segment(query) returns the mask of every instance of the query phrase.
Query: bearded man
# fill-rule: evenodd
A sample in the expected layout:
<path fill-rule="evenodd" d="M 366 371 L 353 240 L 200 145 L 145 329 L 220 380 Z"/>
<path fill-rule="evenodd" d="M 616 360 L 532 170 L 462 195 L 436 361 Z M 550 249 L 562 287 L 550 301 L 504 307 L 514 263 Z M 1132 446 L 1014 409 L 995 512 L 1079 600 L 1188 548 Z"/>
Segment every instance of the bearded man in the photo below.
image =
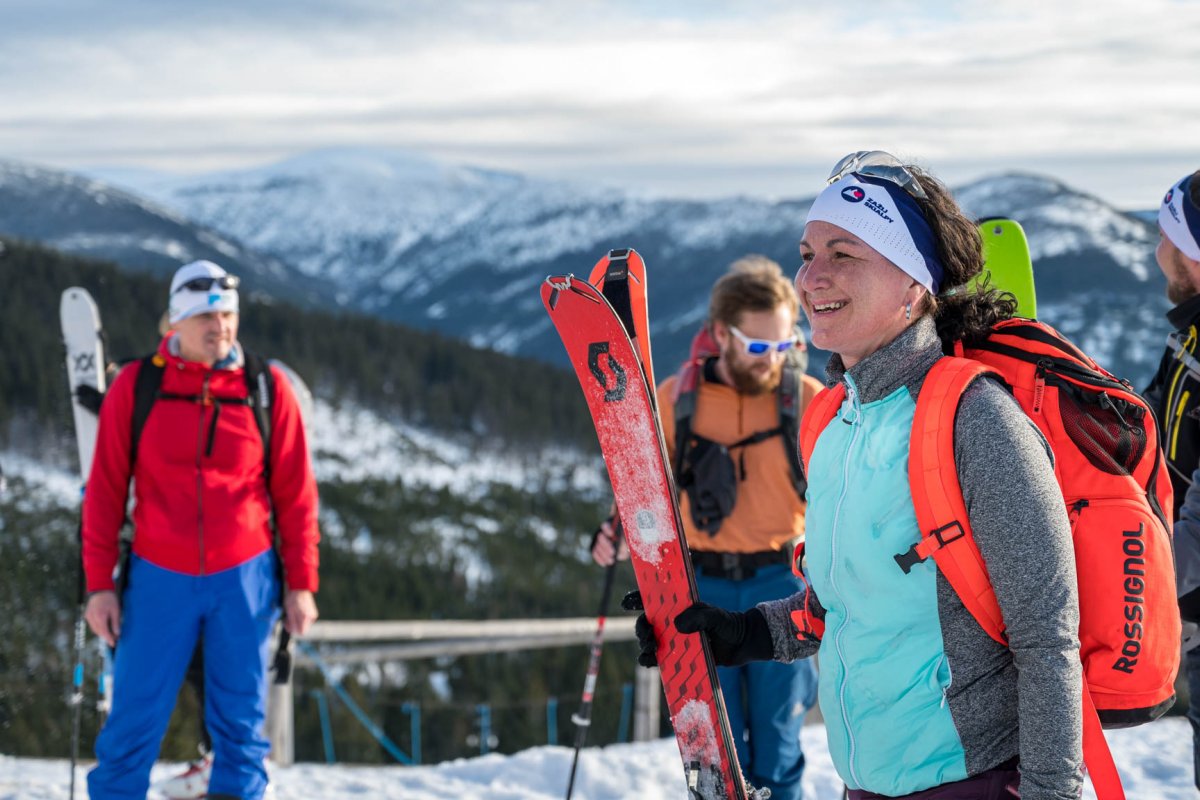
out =
<path fill-rule="evenodd" d="M 1200 338 L 1200 170 L 1174 183 L 1161 202 L 1158 219 L 1160 236 L 1155 258 L 1167 281 L 1167 297 L 1175 306 L 1166 314 L 1175 331 L 1168 336 L 1168 344 L 1157 372 L 1144 396 L 1158 415 L 1166 461 L 1174 491 L 1174 545 L 1181 616 L 1185 623 L 1184 662 L 1190 697 L 1187 715 L 1193 729 L 1193 771 L 1195 784 L 1200 789 L 1200 639 L 1195 625 L 1200 622 L 1200 363 L 1196 349 Z"/>

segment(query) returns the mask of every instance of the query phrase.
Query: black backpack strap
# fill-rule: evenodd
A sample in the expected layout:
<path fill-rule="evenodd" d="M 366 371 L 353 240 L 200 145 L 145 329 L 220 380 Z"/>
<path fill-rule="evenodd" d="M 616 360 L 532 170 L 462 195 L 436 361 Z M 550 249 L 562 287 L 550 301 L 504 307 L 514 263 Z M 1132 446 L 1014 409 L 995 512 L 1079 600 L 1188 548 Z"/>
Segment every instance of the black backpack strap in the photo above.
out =
<path fill-rule="evenodd" d="M 141 363 L 134 387 L 134 405 L 131 423 L 130 474 L 131 476 L 136 459 L 141 435 L 153 405 L 158 398 L 165 368 L 165 363 L 159 354 L 152 354 L 141 359 Z"/>
<path fill-rule="evenodd" d="M 799 448 L 799 430 L 801 414 L 802 386 L 802 371 L 786 364 L 782 371 L 781 382 L 777 390 L 777 397 L 780 423 L 785 446 L 792 471 L 794 487 L 800 497 L 804 497 L 807 487 L 807 483 Z"/>
<path fill-rule="evenodd" d="M 785 433 L 783 426 L 779 425 L 771 429 L 759 431 L 749 435 L 726 446 L 726 449 L 731 450 L 742 448 L 762 442 Z"/>
<path fill-rule="evenodd" d="M 275 388 L 273 375 L 267 362 L 256 354 L 245 352 L 243 373 L 247 388 L 247 398 L 261 436 L 264 454 L 264 475 L 269 483 L 270 469 L 271 435 L 271 415 L 275 397 Z"/>
<path fill-rule="evenodd" d="M 244 355 L 243 373 L 247 388 L 247 399 L 260 432 L 264 455 L 264 479 L 269 487 L 271 467 L 271 415 L 276 396 L 275 380 L 268 362 L 256 354 L 246 351 Z M 274 673 L 273 684 L 284 685 L 290 681 L 292 672 L 292 661 L 290 649 L 291 636 L 285 626 L 281 625 L 272 667 Z M 277 576 L 279 587 L 279 604 L 286 614 L 285 598 L 287 593 L 286 579 L 281 549 L 272 508 L 273 547 L 276 553 Z"/>
<path fill-rule="evenodd" d="M 674 479 L 677 483 L 682 479 L 684 467 L 686 448 L 691 432 L 691 421 L 696 409 L 696 397 L 699 381 L 697 381 L 697 387 L 689 391 L 681 391 L 675 401 L 674 405 L 675 431 L 674 442 L 675 446 L 674 473 Z"/>
<path fill-rule="evenodd" d="M 801 370 L 786 364 L 782 372 L 781 381 L 776 393 L 780 425 L 776 428 L 754 434 L 729 446 L 729 449 L 756 443 L 776 435 L 782 435 L 793 477 L 793 485 L 798 495 L 803 499 L 807 486 L 799 448 L 799 433 L 802 391 Z M 674 406 L 676 451 L 674 468 L 676 481 L 680 480 L 684 466 L 685 446 L 690 436 L 691 420 L 695 413 L 698 384 L 697 389 L 690 391 L 681 391 Z"/>

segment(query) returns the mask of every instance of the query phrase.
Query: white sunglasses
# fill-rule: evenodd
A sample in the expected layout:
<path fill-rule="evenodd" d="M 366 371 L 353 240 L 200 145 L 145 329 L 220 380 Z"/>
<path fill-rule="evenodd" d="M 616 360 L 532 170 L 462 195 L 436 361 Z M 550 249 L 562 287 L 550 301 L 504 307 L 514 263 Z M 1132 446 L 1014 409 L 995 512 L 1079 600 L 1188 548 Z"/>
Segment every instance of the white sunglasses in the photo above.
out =
<path fill-rule="evenodd" d="M 793 336 L 783 340 L 772 340 L 752 338 L 747 336 L 735 327 L 730 325 L 730 330 L 742 344 L 746 354 L 756 357 L 761 357 L 771 352 L 784 353 L 796 345 L 797 338 Z"/>

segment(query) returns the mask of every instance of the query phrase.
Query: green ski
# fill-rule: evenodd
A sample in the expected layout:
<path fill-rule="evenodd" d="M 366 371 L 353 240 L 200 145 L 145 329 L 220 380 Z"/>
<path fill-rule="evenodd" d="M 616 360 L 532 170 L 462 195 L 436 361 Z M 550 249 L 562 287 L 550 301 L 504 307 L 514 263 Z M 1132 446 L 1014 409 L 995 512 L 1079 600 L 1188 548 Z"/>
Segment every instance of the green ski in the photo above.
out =
<path fill-rule="evenodd" d="M 1029 319 L 1037 319 L 1036 295 L 1032 262 L 1026 236 L 1021 224 L 1012 219 L 1001 217 L 990 217 L 979 220 L 978 227 L 982 238 L 985 263 L 984 270 L 974 284 L 976 289 L 980 288 L 983 280 L 988 279 L 990 286 L 1013 294 L 1018 303 L 1017 316 Z"/>

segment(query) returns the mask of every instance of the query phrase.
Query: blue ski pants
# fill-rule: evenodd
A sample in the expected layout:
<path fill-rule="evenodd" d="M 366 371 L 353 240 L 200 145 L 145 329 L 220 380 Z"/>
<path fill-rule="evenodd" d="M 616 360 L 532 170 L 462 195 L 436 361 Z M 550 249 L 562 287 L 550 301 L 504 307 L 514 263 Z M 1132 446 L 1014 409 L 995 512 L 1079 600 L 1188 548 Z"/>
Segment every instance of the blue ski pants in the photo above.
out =
<path fill-rule="evenodd" d="M 718 675 L 743 775 L 757 788 L 770 788 L 773 800 L 800 800 L 802 795 L 801 779 L 805 763 L 800 736 L 805 714 L 816 701 L 817 673 L 812 658 L 787 664 L 772 661 L 751 663 L 738 667 L 718 667 Z M 696 569 L 696 581 L 700 599 L 715 606 L 736 611 L 748 610 L 760 602 L 788 597 L 801 589 L 801 583 L 785 564 L 760 567 L 753 576 L 738 581 L 704 574 L 702 569 Z"/>
<path fill-rule="evenodd" d="M 279 614 L 279 584 L 276 554 L 271 549 L 236 567 L 205 576 L 190 576 L 162 569 L 134 555 L 122 601 L 122 625 L 115 656 L 112 711 L 95 742 L 97 765 L 87 776 L 91 800 L 143 800 L 148 792 L 150 772 L 158 754 L 175 702 L 198 639 L 203 639 L 205 683 L 205 720 L 213 740 L 213 766 L 209 792 L 253 800 L 261 798 L 268 782 L 264 762 L 270 747 L 264 731 L 266 710 L 267 672 L 271 633 Z"/>

